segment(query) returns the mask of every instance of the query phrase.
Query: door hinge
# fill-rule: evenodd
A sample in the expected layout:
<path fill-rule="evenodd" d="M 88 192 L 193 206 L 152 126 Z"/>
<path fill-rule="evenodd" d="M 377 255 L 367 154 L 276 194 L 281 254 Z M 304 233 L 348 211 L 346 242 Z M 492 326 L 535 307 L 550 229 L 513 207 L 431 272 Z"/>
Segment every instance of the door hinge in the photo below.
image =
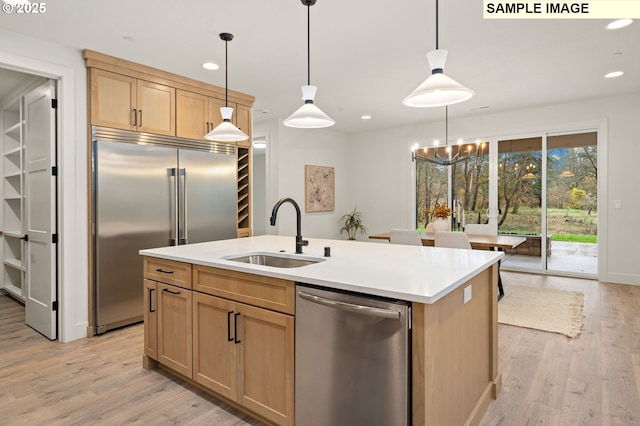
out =
<path fill-rule="evenodd" d="M 52 234 L 52 242 L 53 244 L 57 244 L 58 242 L 58 235 L 56 234 Z"/>
<path fill-rule="evenodd" d="M 51 102 L 51 108 L 56 109 L 58 105 L 57 99 L 53 99 L 52 97 Z"/>
<path fill-rule="evenodd" d="M 57 301 L 53 301 L 52 306 L 52 311 L 57 311 L 58 309 L 58 303 Z"/>
<path fill-rule="evenodd" d="M 52 168 L 51 172 L 52 176 L 56 176 L 58 175 L 58 171 L 57 166 L 52 166 Z"/>

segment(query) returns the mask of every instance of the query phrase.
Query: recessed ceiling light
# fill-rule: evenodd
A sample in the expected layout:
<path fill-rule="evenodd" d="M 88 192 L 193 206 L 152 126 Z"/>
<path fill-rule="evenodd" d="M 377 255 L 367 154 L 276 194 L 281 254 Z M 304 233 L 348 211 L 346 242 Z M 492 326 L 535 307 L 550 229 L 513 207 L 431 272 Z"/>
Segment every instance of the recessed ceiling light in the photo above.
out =
<path fill-rule="evenodd" d="M 614 30 L 618 29 L 623 28 L 632 24 L 633 23 L 633 19 L 621 19 L 610 22 L 606 27 L 607 30 Z"/>
<path fill-rule="evenodd" d="M 608 73 L 603 77 L 606 78 L 616 78 L 622 76 L 624 73 L 621 71 L 616 71 Z"/>
<path fill-rule="evenodd" d="M 212 62 L 206 62 L 202 64 L 202 67 L 207 70 L 218 70 L 220 66 Z"/>
<path fill-rule="evenodd" d="M 360 117 L 362 118 L 360 119 L 365 120 L 370 120 L 372 117 L 369 115 L 364 115 Z"/>
<path fill-rule="evenodd" d="M 265 148 L 266 146 L 266 137 L 264 136 L 261 136 L 253 138 L 253 147 L 256 148 Z"/>

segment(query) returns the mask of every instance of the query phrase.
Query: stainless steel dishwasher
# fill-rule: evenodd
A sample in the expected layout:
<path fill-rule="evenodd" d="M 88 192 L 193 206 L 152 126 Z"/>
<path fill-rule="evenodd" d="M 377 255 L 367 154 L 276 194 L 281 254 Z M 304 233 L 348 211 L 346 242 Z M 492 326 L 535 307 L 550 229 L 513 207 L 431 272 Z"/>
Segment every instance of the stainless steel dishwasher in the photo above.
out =
<path fill-rule="evenodd" d="M 296 288 L 295 369 L 295 424 L 302 426 L 351 426 L 368 425 L 394 426 L 409 425 L 410 416 L 410 305 L 406 302 L 377 298 L 357 293 L 341 292 L 299 284 Z"/>

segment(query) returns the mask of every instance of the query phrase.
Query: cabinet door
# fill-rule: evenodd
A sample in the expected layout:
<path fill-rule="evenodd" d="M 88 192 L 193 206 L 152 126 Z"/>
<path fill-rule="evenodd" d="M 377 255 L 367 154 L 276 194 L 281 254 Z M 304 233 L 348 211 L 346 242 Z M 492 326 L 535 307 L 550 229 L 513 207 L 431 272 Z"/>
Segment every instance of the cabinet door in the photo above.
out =
<path fill-rule="evenodd" d="M 144 354 L 157 361 L 157 285 L 155 281 L 144 279 L 144 301 L 143 305 L 144 313 Z"/>
<path fill-rule="evenodd" d="M 158 283 L 158 305 L 157 309 L 158 343 L 158 361 L 162 364 L 189 378 L 192 378 L 192 291 L 162 283 Z"/>
<path fill-rule="evenodd" d="M 238 358 L 238 403 L 279 425 L 293 425 L 294 401 L 294 318 L 290 316 L 238 303 L 238 312 L 241 312 L 238 330 L 236 330 L 237 340 L 240 340 Z"/>
<path fill-rule="evenodd" d="M 134 124 L 136 119 L 134 116 L 136 107 L 136 79 L 126 76 L 97 69 L 91 68 L 91 124 L 129 130 L 135 130 L 136 128 Z"/>
<path fill-rule="evenodd" d="M 204 386 L 232 400 L 236 400 L 237 396 L 236 354 L 238 345 L 235 341 L 235 329 L 234 324 L 237 320 L 236 303 L 223 299 L 194 292 L 194 317 L 193 321 L 194 365 L 193 379 Z"/>
<path fill-rule="evenodd" d="M 211 125 L 210 129 L 217 127 L 223 120 L 221 115 L 220 108 L 225 107 L 225 101 L 220 99 L 213 98 L 209 98 L 209 118 L 208 120 Z M 232 122 L 236 121 L 235 120 L 235 109 L 234 112 L 234 116 L 232 116 Z M 229 106 L 233 107 L 235 105 L 231 104 Z"/>
<path fill-rule="evenodd" d="M 207 133 L 213 128 L 209 120 L 209 97 L 193 93 L 187 91 L 177 90 L 176 95 L 176 128 L 177 136 L 186 138 L 202 140 Z"/>
<path fill-rule="evenodd" d="M 138 110 L 137 125 L 137 129 L 141 131 L 172 136 L 176 135 L 175 126 L 175 89 L 171 87 L 166 86 L 141 80 L 137 80 L 137 104 Z"/>
<path fill-rule="evenodd" d="M 251 145 L 251 137 L 252 133 L 251 124 L 251 108 L 240 104 L 236 104 L 236 108 L 234 112 L 236 126 L 243 132 L 249 136 L 248 140 L 238 142 L 238 144 L 243 146 L 250 147 Z"/>

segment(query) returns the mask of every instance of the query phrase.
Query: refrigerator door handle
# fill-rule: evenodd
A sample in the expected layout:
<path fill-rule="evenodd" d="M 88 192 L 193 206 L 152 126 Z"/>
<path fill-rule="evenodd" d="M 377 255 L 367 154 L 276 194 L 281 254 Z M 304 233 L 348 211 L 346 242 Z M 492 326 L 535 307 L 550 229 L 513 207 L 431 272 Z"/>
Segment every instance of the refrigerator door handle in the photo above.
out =
<path fill-rule="evenodd" d="M 173 215 L 170 219 L 170 238 L 169 245 L 173 246 L 178 245 L 178 209 L 177 205 L 171 205 L 176 202 L 171 200 L 176 200 L 177 184 L 176 180 L 177 168 L 169 168 L 170 186 L 170 203 L 169 208 Z"/>
<path fill-rule="evenodd" d="M 179 187 L 180 194 L 179 195 L 179 201 L 180 205 L 179 209 L 181 221 L 180 227 L 179 244 L 180 245 L 188 244 L 188 218 L 187 220 L 188 212 L 187 186 L 186 181 L 186 168 L 179 169 L 179 174 L 178 181 L 180 186 Z"/>

